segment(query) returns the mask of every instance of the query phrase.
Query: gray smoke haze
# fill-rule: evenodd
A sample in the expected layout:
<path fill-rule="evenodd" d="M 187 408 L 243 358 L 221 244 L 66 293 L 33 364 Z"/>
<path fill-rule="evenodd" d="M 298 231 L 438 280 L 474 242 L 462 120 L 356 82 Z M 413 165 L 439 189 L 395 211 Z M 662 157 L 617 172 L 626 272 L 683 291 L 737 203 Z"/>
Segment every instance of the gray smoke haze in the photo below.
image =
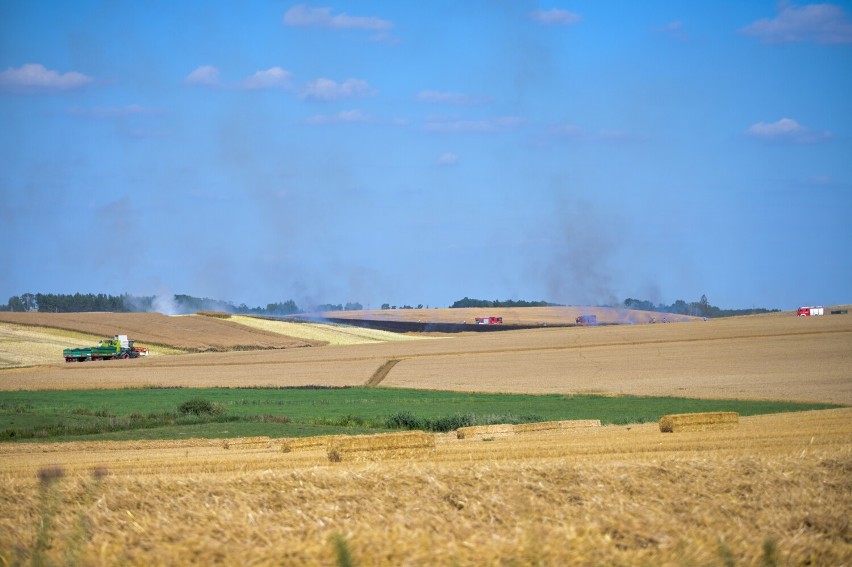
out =
<path fill-rule="evenodd" d="M 554 210 L 554 219 L 542 228 L 541 249 L 538 255 L 539 266 L 538 271 L 543 278 L 549 301 L 571 305 L 614 305 L 619 303 L 614 287 L 616 257 L 619 251 L 622 235 L 616 215 L 605 213 L 599 206 L 586 202 L 560 199 Z"/>

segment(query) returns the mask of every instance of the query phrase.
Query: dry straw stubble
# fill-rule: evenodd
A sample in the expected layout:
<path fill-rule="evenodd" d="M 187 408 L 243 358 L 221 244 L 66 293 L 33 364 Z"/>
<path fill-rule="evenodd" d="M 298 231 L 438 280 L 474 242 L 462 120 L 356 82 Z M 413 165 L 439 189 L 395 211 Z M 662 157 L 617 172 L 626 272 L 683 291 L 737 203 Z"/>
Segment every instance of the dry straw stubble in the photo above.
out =
<path fill-rule="evenodd" d="M 673 414 L 662 416 L 659 421 L 659 427 L 661 432 L 679 432 L 730 429 L 736 427 L 739 418 L 739 414 L 735 412 L 705 412 L 701 413 Z"/>
<path fill-rule="evenodd" d="M 457 429 L 457 439 L 466 439 L 506 437 L 513 435 L 515 431 L 513 424 L 494 424 L 492 425 L 461 427 Z"/>
<path fill-rule="evenodd" d="M 544 431 L 559 431 L 592 427 L 601 427 L 601 420 L 562 420 L 560 421 L 536 422 L 532 423 L 518 424 L 513 427 L 514 433 L 524 433 Z"/>
<path fill-rule="evenodd" d="M 405 458 L 435 451 L 435 437 L 423 431 L 410 431 L 370 435 L 348 436 L 339 437 L 329 441 L 327 449 L 329 460 L 333 462 L 359 460 L 382 460 L 394 458 Z"/>

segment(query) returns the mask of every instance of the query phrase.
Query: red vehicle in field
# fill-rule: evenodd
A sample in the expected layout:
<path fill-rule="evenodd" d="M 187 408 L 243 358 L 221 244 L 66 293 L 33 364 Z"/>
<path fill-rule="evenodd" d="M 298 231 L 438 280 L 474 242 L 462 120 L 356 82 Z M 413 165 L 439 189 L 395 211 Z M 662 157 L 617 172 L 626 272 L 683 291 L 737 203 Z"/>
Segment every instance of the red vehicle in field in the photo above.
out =
<path fill-rule="evenodd" d="M 798 310 L 797 315 L 801 317 L 804 316 L 815 316 L 824 315 L 824 308 L 821 306 L 812 306 L 808 307 L 800 307 Z"/>
<path fill-rule="evenodd" d="M 475 321 L 477 325 L 498 324 L 503 324 L 503 317 L 488 316 L 490 317 L 475 317 Z"/>

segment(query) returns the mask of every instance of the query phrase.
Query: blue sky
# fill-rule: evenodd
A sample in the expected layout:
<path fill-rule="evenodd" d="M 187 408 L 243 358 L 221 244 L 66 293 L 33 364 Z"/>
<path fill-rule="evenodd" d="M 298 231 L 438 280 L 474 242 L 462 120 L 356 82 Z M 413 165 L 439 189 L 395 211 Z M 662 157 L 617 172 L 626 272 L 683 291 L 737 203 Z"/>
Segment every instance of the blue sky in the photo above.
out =
<path fill-rule="evenodd" d="M 445 306 L 460 298 L 547 300 L 567 304 L 612 304 L 630 296 L 665 303 L 707 295 L 713 306 L 783 308 L 852 302 L 852 2 L 817 4 L 766 1 L 726 2 L 325 1 L 306 3 L 270 1 L 0 1 L 0 284 L 0 301 L 26 292 L 161 295 L 180 293 L 258 305 L 293 299 L 301 306 L 356 301 L 377 309 L 381 303 Z"/>

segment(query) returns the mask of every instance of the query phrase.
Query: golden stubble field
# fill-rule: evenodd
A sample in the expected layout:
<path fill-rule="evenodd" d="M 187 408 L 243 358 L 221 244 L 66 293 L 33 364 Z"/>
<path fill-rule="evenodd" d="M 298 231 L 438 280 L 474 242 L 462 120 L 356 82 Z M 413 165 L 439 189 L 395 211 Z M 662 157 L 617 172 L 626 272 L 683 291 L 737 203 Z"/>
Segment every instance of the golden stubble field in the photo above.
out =
<path fill-rule="evenodd" d="M 231 386 L 364 385 L 387 360 L 399 360 L 380 384 L 384 386 L 456 390 L 543 393 L 602 393 L 617 394 L 810 401 L 852 404 L 852 318 L 848 315 L 800 318 L 791 315 L 726 319 L 665 324 L 536 329 L 520 331 L 464 334 L 428 340 L 238 352 L 185 354 L 123 361 L 71 364 L 62 362 L 30 368 L 0 371 L 0 390 L 167 386 Z"/>
<path fill-rule="evenodd" d="M 528 434 L 491 440 L 460 440 L 441 434 L 434 449 L 400 458 L 386 455 L 378 461 L 330 462 L 322 448 L 284 453 L 274 439 L 268 448 L 225 449 L 221 441 L 0 445 L 0 563 L 30 562 L 32 550 L 42 549 L 39 559 L 59 564 L 116 565 L 242 564 L 247 565 L 335 565 L 334 537 L 344 538 L 357 565 L 844 565 L 852 561 L 849 512 L 852 507 L 852 409 L 742 418 L 734 430 L 665 434 L 652 424 Z M 62 478 L 39 481 L 37 472 L 48 467 L 61 467 Z"/>
<path fill-rule="evenodd" d="M 244 448 L 234 441 L 227 450 L 221 440 L 47 444 L 0 444 L 0 564 L 171 565 L 186 564 L 335 565 L 335 539 L 344 539 L 357 565 L 847 565 L 852 563 L 852 408 L 741 418 L 735 429 L 663 434 L 655 424 L 603 427 L 469 440 L 437 435 L 435 449 L 397 456 L 382 453 L 373 460 L 330 462 L 323 448 L 282 453 L 282 440 L 271 439 L 269 446 Z M 399 360 L 380 384 L 420 388 L 530 392 L 588 392 L 819 401 L 852 404 L 852 317 L 805 318 L 770 316 L 656 325 L 555 329 L 461 335 L 432 340 L 244 352 L 186 354 L 87 364 L 57 364 L 0 371 L 0 387 L 7 390 L 95 387 L 365 384 L 387 360 Z"/>

